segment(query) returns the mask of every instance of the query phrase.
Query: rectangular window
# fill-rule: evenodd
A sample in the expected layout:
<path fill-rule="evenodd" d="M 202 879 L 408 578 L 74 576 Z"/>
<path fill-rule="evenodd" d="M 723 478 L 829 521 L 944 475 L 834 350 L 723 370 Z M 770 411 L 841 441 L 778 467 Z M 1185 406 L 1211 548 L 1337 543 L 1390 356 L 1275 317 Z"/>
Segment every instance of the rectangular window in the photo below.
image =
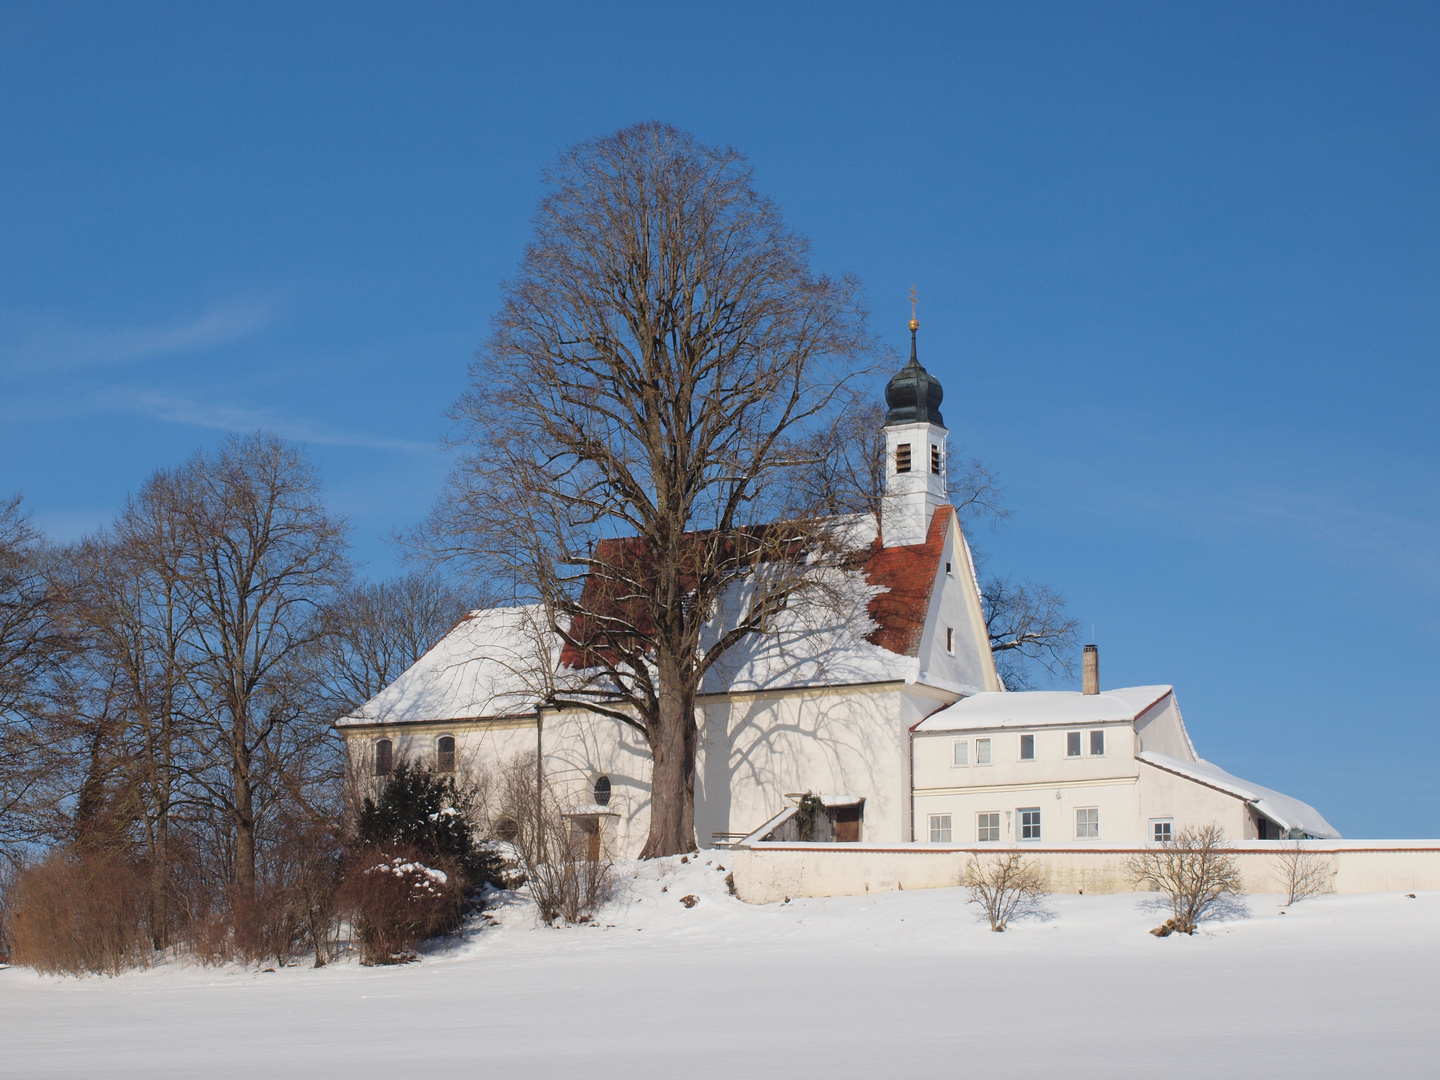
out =
<path fill-rule="evenodd" d="M 1018 812 L 1020 816 L 1021 826 L 1021 840 L 1041 840 L 1041 812 L 1039 808 L 1021 808 Z"/>
<path fill-rule="evenodd" d="M 954 652 L 954 632 L 953 628 L 946 627 L 946 649 L 948 653 L 953 654 Z"/>
<path fill-rule="evenodd" d="M 1067 757 L 1077 757 L 1081 756 L 1081 732 L 1067 732 Z"/>
<path fill-rule="evenodd" d="M 1020 760 L 1034 760 L 1035 756 L 1034 742 L 1035 738 L 1033 734 L 1020 735 Z"/>
<path fill-rule="evenodd" d="M 931 473 L 938 476 L 941 472 L 941 456 L 940 447 L 936 444 L 931 444 Z"/>
<path fill-rule="evenodd" d="M 952 753 L 952 764 L 955 766 L 969 766 L 969 741 L 964 739 L 954 741 Z"/>
<path fill-rule="evenodd" d="M 1097 839 L 1099 835 L 1099 821 L 1098 808 L 1082 808 L 1076 810 L 1076 827 L 1075 831 L 1076 839 Z"/>
<path fill-rule="evenodd" d="M 977 738 L 975 742 L 975 765 L 991 765 L 991 739 L 987 738 Z"/>
<path fill-rule="evenodd" d="M 1153 842 L 1160 843 L 1169 842 L 1172 838 L 1173 819 L 1152 819 L 1151 824 Z"/>
<path fill-rule="evenodd" d="M 909 443 L 898 444 L 896 448 L 896 473 L 907 473 L 911 471 L 911 447 Z"/>
<path fill-rule="evenodd" d="M 932 813 L 929 817 L 930 843 L 952 843 L 952 816 L 948 814 L 940 815 Z"/>
<path fill-rule="evenodd" d="M 977 842 L 998 842 L 1000 838 L 1000 814 L 997 812 L 977 813 Z"/>
<path fill-rule="evenodd" d="M 1102 730 L 1094 730 L 1090 732 L 1090 754 L 1093 756 L 1103 756 L 1105 753 L 1105 732 Z"/>
<path fill-rule="evenodd" d="M 948 577 L 953 577 L 952 563 L 946 561 L 945 566 L 945 572 Z"/>

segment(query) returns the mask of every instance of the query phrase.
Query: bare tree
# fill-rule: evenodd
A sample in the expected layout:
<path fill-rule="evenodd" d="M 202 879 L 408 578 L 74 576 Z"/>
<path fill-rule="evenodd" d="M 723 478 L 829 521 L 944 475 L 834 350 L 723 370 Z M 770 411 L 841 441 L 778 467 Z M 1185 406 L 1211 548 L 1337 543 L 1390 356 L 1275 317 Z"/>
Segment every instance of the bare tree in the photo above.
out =
<path fill-rule="evenodd" d="M 1169 897 L 1173 919 L 1161 929 L 1162 935 L 1171 931 L 1193 934 L 1200 922 L 1221 910 L 1243 893 L 1243 882 L 1233 853 L 1221 827 L 1213 823 L 1198 827 L 1188 827 L 1177 830 L 1170 841 L 1154 845 L 1129 857 L 1128 869 L 1135 884 L 1148 884 Z"/>
<path fill-rule="evenodd" d="M 750 171 L 736 150 L 705 146 L 672 127 L 649 122 L 568 149 L 546 173 L 552 191 L 541 203 L 518 278 L 507 284 L 491 338 L 472 369 L 472 388 L 455 408 L 464 453 L 428 528 L 433 553 L 467 560 L 495 581 L 511 582 L 544 605 L 553 630 L 588 677 L 576 693 L 549 692 L 551 704 L 584 706 L 643 732 L 652 756 L 651 823 L 643 854 L 657 856 L 692 849 L 697 688 L 706 671 L 744 637 L 768 631 L 777 612 L 800 601 L 819 578 L 820 527 L 803 513 L 794 480 L 815 459 L 804 438 L 833 419 L 850 384 L 876 356 L 854 279 L 817 276 L 808 267 L 808 243 L 785 227 L 774 204 L 753 190 Z M 749 587 L 744 610 L 706 647 L 701 634 L 727 592 L 743 582 Z"/>
<path fill-rule="evenodd" d="M 513 847 L 543 921 L 550 924 L 560 917 L 571 924 L 585 920 L 610 897 L 614 885 L 613 867 L 599 836 L 588 831 L 588 826 L 598 827 L 598 822 L 565 815 L 561 799 L 551 784 L 538 775 L 534 754 L 519 756 L 501 771 L 496 794 L 495 817 L 499 838 Z"/>
<path fill-rule="evenodd" d="M 1308 897 L 1334 891 L 1333 880 L 1336 872 L 1333 858 L 1311 847 L 1306 847 L 1304 841 L 1296 840 L 1285 844 L 1277 858 L 1275 876 L 1286 896 L 1285 906 L 1291 906 Z"/>
<path fill-rule="evenodd" d="M 0 502 L 0 856 L 16 862 L 30 847 L 57 839 L 62 833 L 63 805 L 75 792 L 78 781 L 76 745 L 56 738 L 51 730 L 62 691 L 64 668 L 78 643 L 63 617 L 61 602 L 54 585 L 55 554 L 23 515 L 19 496 Z"/>
<path fill-rule="evenodd" d="M 1073 677 L 1078 621 L 1067 614 L 1064 596 L 1047 584 L 1032 582 L 1014 583 L 1010 577 L 991 577 L 982 584 L 982 604 L 991 648 L 1002 683 L 1009 690 L 1031 689 L 1033 666 L 1038 665 L 1054 676 Z"/>
<path fill-rule="evenodd" d="M 968 889 L 970 902 L 978 905 L 986 915 L 992 931 L 1003 932 L 1013 919 L 1041 915 L 1043 900 L 1049 895 L 1046 877 L 1039 867 L 1025 861 L 1019 852 L 991 856 L 985 863 L 973 855 L 960 878 L 960 884 Z"/>
<path fill-rule="evenodd" d="M 258 435 L 228 440 L 216 454 L 199 453 L 175 474 L 180 548 L 179 581 L 192 619 L 187 674 L 207 749 L 219 768 L 197 778 L 228 820 L 233 836 L 233 879 L 242 903 L 255 900 L 258 797 L 265 762 L 283 759 L 282 743 L 315 704 L 303 661 L 322 628 L 317 613 L 348 577 L 344 523 L 329 516 L 320 500 L 316 471 L 300 450 L 272 436 Z"/>
<path fill-rule="evenodd" d="M 487 598 L 467 596 L 439 577 L 414 573 L 379 583 L 358 583 L 340 591 L 323 612 L 323 634 L 317 643 L 317 661 L 329 685 L 337 716 L 346 714 L 374 697 L 443 637 L 471 609 L 485 605 Z"/>

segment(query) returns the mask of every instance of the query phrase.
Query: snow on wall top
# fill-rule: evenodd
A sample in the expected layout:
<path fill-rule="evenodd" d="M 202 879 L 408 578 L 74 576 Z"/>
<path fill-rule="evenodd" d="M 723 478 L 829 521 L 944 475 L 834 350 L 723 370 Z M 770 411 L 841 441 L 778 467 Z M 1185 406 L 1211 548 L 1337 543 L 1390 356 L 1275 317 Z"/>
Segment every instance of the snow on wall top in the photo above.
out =
<path fill-rule="evenodd" d="M 1149 751 L 1137 753 L 1138 759 L 1153 766 L 1223 791 L 1254 805 L 1260 812 L 1286 830 L 1299 829 L 1308 836 L 1318 839 L 1341 839 L 1341 834 L 1313 807 L 1297 799 L 1238 778 L 1206 760 L 1187 762 Z"/>
<path fill-rule="evenodd" d="M 391 684 L 354 713 L 337 721 L 337 726 L 377 723 L 399 723 L 521 715 L 532 711 L 542 685 L 554 669 L 559 647 L 544 627 L 544 610 L 537 605 L 475 610 Z"/>
<path fill-rule="evenodd" d="M 977 693 L 938 711 L 915 726 L 917 732 L 1077 725 L 1134 720 L 1174 691 L 1168 684 L 1108 690 L 1096 695 L 1087 695 L 1074 691 L 1009 691 Z"/>

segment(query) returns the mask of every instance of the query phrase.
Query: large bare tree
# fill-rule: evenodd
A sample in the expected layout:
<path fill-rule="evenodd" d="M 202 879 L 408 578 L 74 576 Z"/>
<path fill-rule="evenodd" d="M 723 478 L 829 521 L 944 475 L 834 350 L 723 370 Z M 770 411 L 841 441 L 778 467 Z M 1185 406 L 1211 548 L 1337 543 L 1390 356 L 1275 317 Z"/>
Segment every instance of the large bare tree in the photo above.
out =
<path fill-rule="evenodd" d="M 544 603 L 552 629 L 590 677 L 577 694 L 551 689 L 552 703 L 578 703 L 641 730 L 652 754 L 651 826 L 643 854 L 653 857 L 692 849 L 697 689 L 707 669 L 741 638 L 768 629 L 775 614 L 812 586 L 817 526 L 802 515 L 796 474 L 815 461 L 805 437 L 832 419 L 851 381 L 871 368 L 876 355 L 854 279 L 813 274 L 806 240 L 786 228 L 774 203 L 756 192 L 743 156 L 659 123 L 645 123 L 567 149 L 545 173 L 552 192 L 542 200 L 517 278 L 507 283 L 492 335 L 472 368 L 472 387 L 455 408 L 463 454 L 428 531 L 437 553 L 469 559 L 492 578 Z M 701 632 L 727 590 L 745 580 L 753 586 L 743 611 L 704 649 Z"/>

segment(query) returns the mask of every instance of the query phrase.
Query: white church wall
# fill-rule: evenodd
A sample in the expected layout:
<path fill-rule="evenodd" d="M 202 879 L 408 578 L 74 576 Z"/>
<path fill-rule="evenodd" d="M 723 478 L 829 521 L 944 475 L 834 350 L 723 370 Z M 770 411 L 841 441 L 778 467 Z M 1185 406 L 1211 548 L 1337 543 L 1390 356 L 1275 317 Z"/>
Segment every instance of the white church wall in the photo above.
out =
<path fill-rule="evenodd" d="M 957 686 L 985 690 L 1000 690 L 990 650 L 977 586 L 974 580 L 969 555 L 957 524 L 952 515 L 931 593 L 932 597 L 917 653 L 922 678 L 937 679 Z"/>
<path fill-rule="evenodd" d="M 931 704 L 925 694 L 906 693 L 896 684 L 738 696 L 731 701 L 717 700 L 704 704 L 705 718 L 697 755 L 696 832 L 702 845 L 749 833 L 788 805 L 784 796 L 805 793 L 864 798 L 862 837 L 891 843 L 909 839 L 907 728 L 945 699 Z"/>

